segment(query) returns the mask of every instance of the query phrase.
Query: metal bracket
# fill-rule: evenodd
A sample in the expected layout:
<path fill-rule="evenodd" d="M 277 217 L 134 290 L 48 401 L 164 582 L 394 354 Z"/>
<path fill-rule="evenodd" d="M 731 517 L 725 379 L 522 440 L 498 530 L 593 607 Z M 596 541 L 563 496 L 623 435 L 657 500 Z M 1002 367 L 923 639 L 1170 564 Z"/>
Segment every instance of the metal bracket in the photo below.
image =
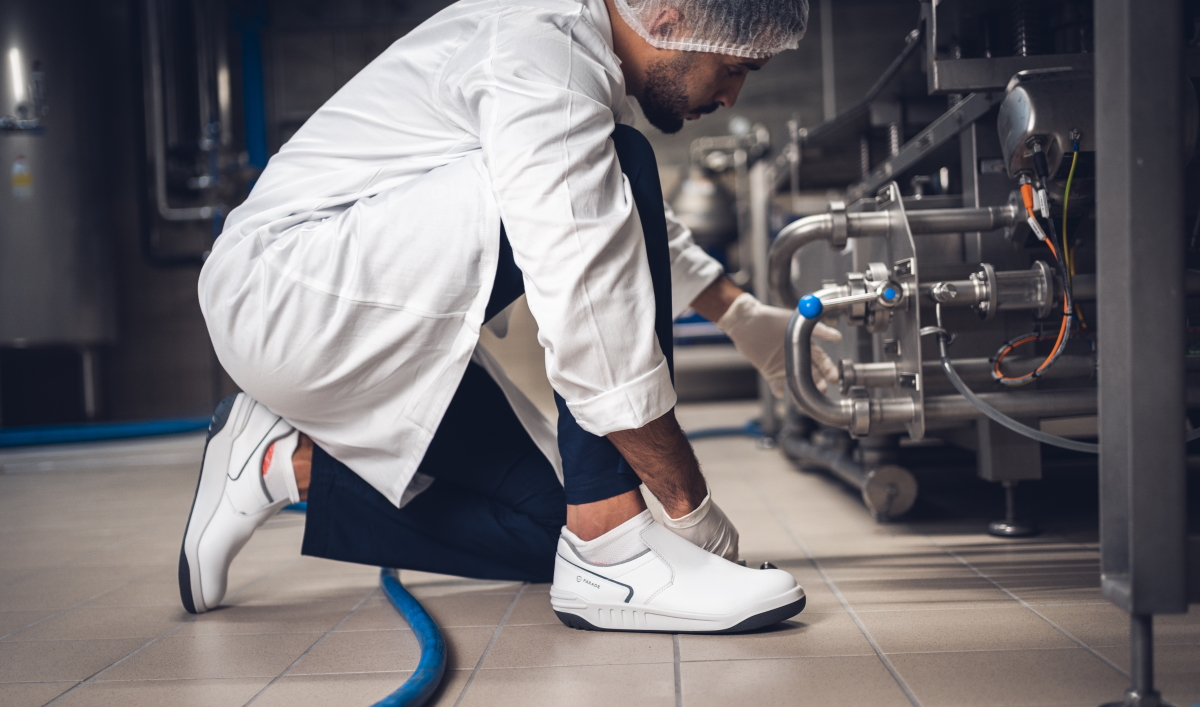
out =
<path fill-rule="evenodd" d="M 902 146 L 898 154 L 877 166 L 866 179 L 850 187 L 847 192 L 848 200 L 856 201 L 874 192 L 889 181 L 913 167 L 932 150 L 944 144 L 959 134 L 962 130 L 982 117 L 1003 99 L 1004 93 L 972 93 L 965 98 Z M 895 198 L 900 199 L 898 191 Z"/>
<path fill-rule="evenodd" d="M 905 425 L 913 440 L 923 439 L 925 428 L 920 331 L 921 327 L 920 316 L 918 262 L 915 244 L 898 186 L 895 182 L 889 182 L 880 195 L 884 208 L 889 215 L 889 230 L 887 242 L 892 267 L 889 278 L 914 296 L 907 296 L 895 307 L 888 310 L 892 314 L 890 326 L 898 348 L 897 368 L 898 380 L 905 382 L 895 390 L 898 395 L 911 399 L 914 411 L 912 420 Z"/>

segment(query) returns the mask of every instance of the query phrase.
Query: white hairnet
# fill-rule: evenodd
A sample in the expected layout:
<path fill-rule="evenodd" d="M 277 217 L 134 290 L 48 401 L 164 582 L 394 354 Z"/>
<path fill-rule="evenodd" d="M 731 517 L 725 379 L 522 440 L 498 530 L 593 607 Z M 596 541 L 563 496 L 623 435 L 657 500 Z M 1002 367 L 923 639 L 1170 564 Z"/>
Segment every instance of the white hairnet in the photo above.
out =
<path fill-rule="evenodd" d="M 613 0 L 623 19 L 652 46 L 662 49 L 717 53 L 749 58 L 767 58 L 784 50 L 796 48 L 806 29 L 809 0 Z M 669 27 L 669 32 L 652 35 L 647 26 L 652 25 L 662 12 L 674 8 L 682 17 L 682 23 Z"/>

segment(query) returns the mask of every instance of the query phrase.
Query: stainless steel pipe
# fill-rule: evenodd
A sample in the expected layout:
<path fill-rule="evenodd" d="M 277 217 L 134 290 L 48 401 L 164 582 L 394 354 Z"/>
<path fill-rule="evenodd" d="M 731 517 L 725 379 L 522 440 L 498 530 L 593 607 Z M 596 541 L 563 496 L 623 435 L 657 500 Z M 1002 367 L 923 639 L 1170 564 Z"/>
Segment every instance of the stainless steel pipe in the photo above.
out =
<path fill-rule="evenodd" d="M 800 409 L 808 416 L 821 423 L 845 429 L 850 429 L 853 415 L 850 399 L 844 399 L 834 402 L 818 390 L 812 378 L 811 336 L 818 320 L 805 317 L 796 311 L 788 324 L 785 358 L 788 386 Z"/>
<path fill-rule="evenodd" d="M 1090 355 L 1063 355 L 1039 377 L 1043 380 L 1075 378 L 1094 378 L 1096 374 L 1096 358 Z M 987 358 L 952 359 L 955 369 L 964 381 L 977 383 L 992 382 L 993 361 Z M 1002 360 L 1001 371 L 1010 377 L 1022 375 L 1033 369 L 1042 362 L 1043 357 L 1011 356 Z M 927 383 L 944 378 L 944 372 L 939 361 L 924 361 L 922 367 Z"/>
<path fill-rule="evenodd" d="M 843 248 L 848 238 L 883 237 L 889 233 L 894 212 L 872 212 L 854 213 L 834 212 L 807 217 L 788 224 L 780 232 L 771 247 L 769 269 L 770 287 L 784 305 L 794 307 L 800 299 L 792 287 L 791 276 L 793 258 L 803 246 L 816 241 L 825 241 L 835 248 Z M 909 228 L 914 235 L 980 231 L 987 231 L 1012 225 L 1017 217 L 1016 207 L 1012 205 L 970 209 L 933 209 L 907 212 Z"/>
<path fill-rule="evenodd" d="M 882 388 L 898 386 L 898 369 L 895 362 L 880 362 L 856 363 L 851 360 L 843 360 L 838 364 L 843 393 L 851 387 Z M 1064 355 L 1053 366 L 1045 370 L 1040 378 L 1044 380 L 1078 378 L 1094 378 L 1096 374 L 1096 361 L 1094 356 L 1084 355 Z M 955 359 L 952 364 L 963 380 L 974 383 L 992 383 L 993 360 L 986 358 Z M 1042 357 L 1011 356 L 1004 359 L 1001 365 L 1002 372 L 1009 376 L 1023 375 L 1042 362 Z M 923 370 L 926 386 L 940 379 L 944 372 L 938 361 L 923 361 Z"/>
<path fill-rule="evenodd" d="M 782 438 L 782 448 L 787 456 L 822 467 L 861 491 L 864 502 L 875 517 L 881 520 L 890 520 L 907 512 L 914 504 L 918 491 L 916 479 L 911 473 L 899 466 L 888 464 L 870 470 L 855 461 L 839 449 L 814 443 L 802 437 L 785 434 Z"/>
<path fill-rule="evenodd" d="M 910 398 L 847 398 L 832 400 L 818 390 L 812 377 L 811 337 L 818 320 L 806 318 L 796 312 L 789 323 L 785 350 L 789 389 L 801 411 L 818 422 L 849 430 L 857 436 L 902 431 L 915 412 Z M 1077 390 L 1025 391 L 979 394 L 980 398 L 1004 414 L 1016 418 L 1045 418 L 1092 414 L 1097 410 L 1096 390 L 1092 389 Z M 927 428 L 944 428 L 957 426 L 963 422 L 981 417 L 982 413 L 963 397 L 957 394 L 925 397 L 923 407 Z"/>
<path fill-rule="evenodd" d="M 1094 389 L 1058 390 L 1018 392 L 981 393 L 976 395 L 1008 417 L 1019 418 L 1047 418 L 1094 414 L 1097 410 L 1097 395 Z M 974 419 L 983 417 L 982 413 L 961 395 L 928 396 L 924 402 L 927 425 L 948 422 L 957 422 L 967 418 Z"/>
<path fill-rule="evenodd" d="M 161 27 L 159 0 L 145 0 L 145 29 L 146 35 L 145 58 L 148 68 L 146 83 L 149 95 L 146 108 L 149 126 L 149 149 L 153 165 L 153 196 L 158 215 L 166 221 L 192 221 L 207 220 L 223 215 L 223 207 L 219 205 L 207 205 L 196 207 L 175 207 L 170 204 L 167 189 L 167 158 L 166 129 L 164 125 L 164 100 Z"/>
<path fill-rule="evenodd" d="M 785 358 L 788 386 L 799 407 L 805 414 L 821 423 L 849 430 L 855 436 L 864 436 L 878 427 L 899 423 L 901 427 L 912 420 L 917 412 L 911 398 L 845 398 L 834 401 L 819 391 L 812 377 L 812 333 L 817 323 L 817 319 L 808 319 L 796 311 L 788 325 Z"/>

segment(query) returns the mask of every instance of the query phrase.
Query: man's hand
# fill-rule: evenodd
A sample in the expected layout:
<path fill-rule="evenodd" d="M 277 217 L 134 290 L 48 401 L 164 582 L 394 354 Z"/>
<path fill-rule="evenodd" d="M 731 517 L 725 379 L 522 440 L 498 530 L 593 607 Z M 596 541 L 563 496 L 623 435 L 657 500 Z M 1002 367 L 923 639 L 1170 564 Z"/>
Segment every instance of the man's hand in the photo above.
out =
<path fill-rule="evenodd" d="M 738 560 L 738 533 L 726 516 L 712 500 L 691 447 L 672 411 L 639 429 L 609 433 L 608 437 L 663 506 L 666 515 L 664 526 L 703 549 L 733 561 Z"/>
<path fill-rule="evenodd" d="M 738 349 L 762 374 L 777 397 L 784 397 L 786 384 L 785 348 L 787 327 L 792 315 L 791 310 L 766 305 L 742 290 L 725 278 L 720 278 L 699 295 L 691 306 L 702 316 L 716 323 L 719 329 L 728 335 Z M 838 380 L 837 365 L 815 343 L 812 348 L 814 382 L 823 393 L 827 387 L 827 381 L 835 384 Z M 819 323 L 813 333 L 814 338 L 831 342 L 841 341 L 843 335 L 836 329 Z"/>
<path fill-rule="evenodd" d="M 663 524 L 677 534 L 705 550 L 734 562 L 739 559 L 738 541 L 739 537 L 737 530 L 711 498 L 711 494 L 704 499 L 698 508 L 688 515 L 678 518 L 673 518 L 668 514 Z"/>

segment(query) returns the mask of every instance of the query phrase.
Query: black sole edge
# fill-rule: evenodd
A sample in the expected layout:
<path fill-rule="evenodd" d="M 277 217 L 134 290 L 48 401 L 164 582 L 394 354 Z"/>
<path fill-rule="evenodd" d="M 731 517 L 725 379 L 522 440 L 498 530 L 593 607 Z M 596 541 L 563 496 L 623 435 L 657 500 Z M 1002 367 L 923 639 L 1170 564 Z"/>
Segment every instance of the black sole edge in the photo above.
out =
<path fill-rule="evenodd" d="M 190 613 L 197 614 L 193 597 L 190 576 L 190 566 L 187 560 L 185 548 L 187 533 L 194 510 L 196 496 L 194 493 L 193 503 L 185 527 L 184 540 L 181 546 L 180 557 L 178 569 L 178 580 L 181 600 L 185 609 Z M 207 432 L 205 446 L 201 461 L 200 470 L 197 480 L 196 495 L 199 491 L 208 444 L 212 437 L 222 429 L 227 422 L 238 394 L 227 397 L 219 402 L 215 409 Z"/>
<path fill-rule="evenodd" d="M 644 633 L 709 635 L 742 633 L 766 627 L 786 620 L 802 612 L 806 605 L 806 595 L 795 602 L 750 617 L 730 628 L 712 631 L 667 631 L 601 628 L 576 615 L 554 610 L 556 615 L 564 625 L 579 630 L 610 632 L 635 632 Z"/>
<path fill-rule="evenodd" d="M 190 568 L 183 549 L 181 548 L 178 572 L 178 576 L 181 600 L 185 609 L 192 614 L 197 614 L 195 607 L 191 589 L 190 572 Z"/>

